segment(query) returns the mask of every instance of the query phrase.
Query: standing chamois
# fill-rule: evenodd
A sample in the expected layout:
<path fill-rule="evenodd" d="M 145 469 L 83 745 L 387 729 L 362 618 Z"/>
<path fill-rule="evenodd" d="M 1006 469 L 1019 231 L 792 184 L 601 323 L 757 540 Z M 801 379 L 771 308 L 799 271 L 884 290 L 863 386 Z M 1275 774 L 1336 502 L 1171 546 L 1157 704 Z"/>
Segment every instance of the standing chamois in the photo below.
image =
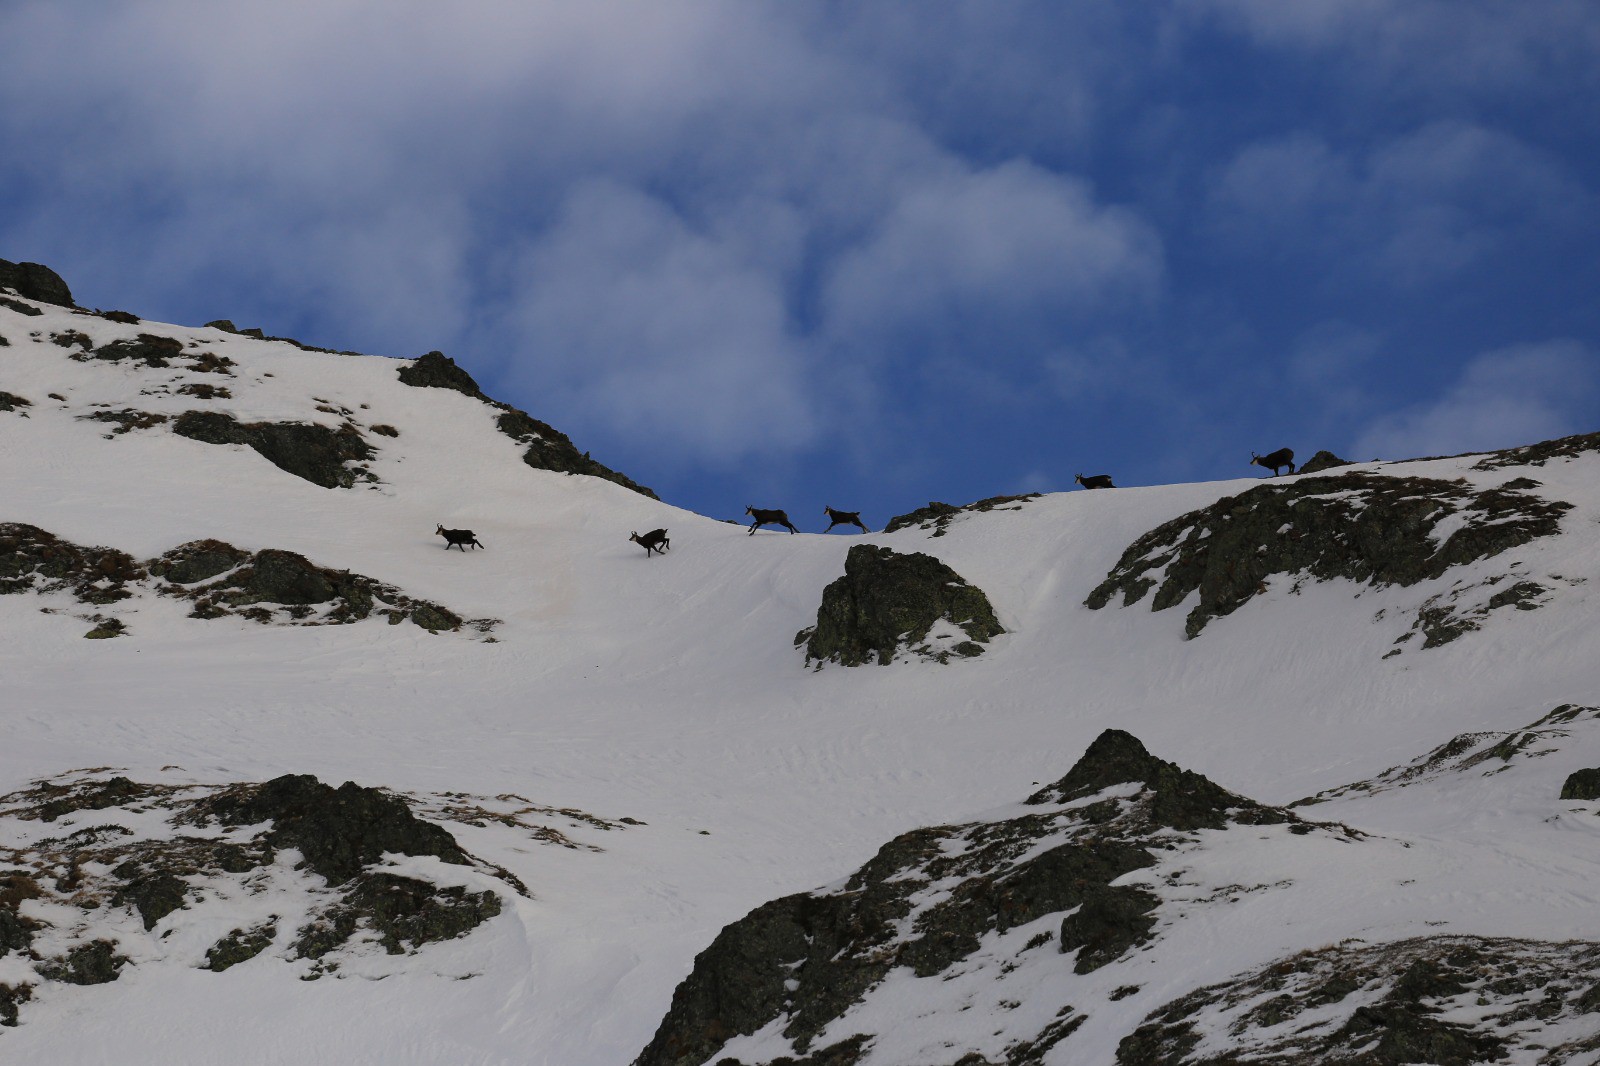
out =
<path fill-rule="evenodd" d="M 1075 478 L 1075 482 L 1087 489 L 1107 489 L 1115 487 L 1112 481 L 1111 475 L 1105 474 L 1094 475 L 1086 477 L 1079 473 Z"/>
<path fill-rule="evenodd" d="M 830 518 L 830 524 L 825 532 L 829 532 L 838 524 L 855 525 L 865 533 L 871 532 L 862 522 L 860 518 L 860 512 L 844 512 L 833 509 L 825 505 L 825 515 Z"/>
<path fill-rule="evenodd" d="M 759 509 L 747 506 L 746 514 L 753 517 L 754 521 L 750 529 L 750 536 L 761 526 L 766 524 L 779 525 L 786 527 L 792 535 L 799 531 L 790 523 L 785 511 L 776 509 L 771 510 Z"/>
<path fill-rule="evenodd" d="M 644 547 L 648 558 L 651 553 L 664 554 L 665 549 L 670 549 L 670 542 L 665 528 L 661 528 L 650 531 L 642 536 L 636 532 L 631 533 L 629 540 Z"/>
<path fill-rule="evenodd" d="M 483 546 L 477 539 L 473 531 L 468 529 L 446 529 L 440 524 L 436 530 L 436 534 L 444 537 L 447 542 L 446 550 L 453 546 L 465 552 L 465 545 L 470 544 L 474 546 L 474 550 Z"/>
<path fill-rule="evenodd" d="M 1251 464 L 1271 469 L 1274 476 L 1278 476 L 1279 468 L 1287 466 L 1289 474 L 1294 474 L 1294 454 L 1292 450 L 1286 447 L 1262 456 L 1252 452 Z"/>

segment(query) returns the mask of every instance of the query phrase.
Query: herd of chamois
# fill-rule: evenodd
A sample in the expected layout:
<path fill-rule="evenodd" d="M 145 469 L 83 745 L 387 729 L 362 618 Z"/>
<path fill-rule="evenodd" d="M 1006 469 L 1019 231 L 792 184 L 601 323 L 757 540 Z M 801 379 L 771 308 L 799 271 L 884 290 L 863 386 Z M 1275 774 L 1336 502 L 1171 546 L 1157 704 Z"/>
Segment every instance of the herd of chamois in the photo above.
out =
<path fill-rule="evenodd" d="M 745 514 L 753 519 L 748 534 L 753 535 L 762 525 L 784 526 L 791 534 L 799 532 L 782 509 L 763 509 L 747 506 Z M 1285 466 L 1291 475 L 1295 473 L 1293 450 L 1285 447 L 1264 455 L 1252 452 L 1250 463 L 1272 471 L 1276 477 Z M 644 547 L 647 557 L 652 554 L 663 554 L 671 547 L 667 529 L 661 528 L 642 534 L 631 532 L 628 540 Z M 440 524 L 435 533 L 446 538 L 446 550 L 455 546 L 464 552 L 468 543 L 475 549 L 483 546 L 471 529 L 447 529 Z M 840 525 L 854 525 L 864 533 L 872 531 L 861 521 L 860 512 L 843 512 L 826 505 L 823 512 L 831 521 L 825 533 Z M 1087 490 L 1115 488 L 1110 474 L 1086 475 L 1079 473 L 1073 480 Z"/>

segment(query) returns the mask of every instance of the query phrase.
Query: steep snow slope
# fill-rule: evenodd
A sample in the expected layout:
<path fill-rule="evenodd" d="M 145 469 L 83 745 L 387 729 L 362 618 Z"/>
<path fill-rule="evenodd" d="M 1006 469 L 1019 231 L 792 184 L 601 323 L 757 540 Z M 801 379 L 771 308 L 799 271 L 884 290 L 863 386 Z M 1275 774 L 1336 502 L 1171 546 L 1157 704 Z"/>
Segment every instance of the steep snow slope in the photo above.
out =
<path fill-rule="evenodd" d="M 133 780 L 216 785 L 301 772 L 428 797 L 455 791 L 645 823 L 612 831 L 556 820 L 589 850 L 562 847 L 498 821 L 458 828 L 464 847 L 522 880 L 530 893 L 468 937 L 346 968 L 347 977 L 301 982 L 305 964 L 266 955 L 218 975 L 197 969 L 204 948 L 173 913 L 114 985 L 42 989 L 0 1045 L 16 1061 L 282 1061 L 627 1063 L 646 1044 L 693 959 L 721 927 L 767 899 L 835 881 L 906 829 L 967 820 L 1059 777 L 1108 725 L 1131 731 L 1158 754 L 1264 803 L 1279 804 L 1377 774 L 1464 732 L 1519 729 L 1561 703 L 1596 703 L 1595 571 L 1600 567 L 1600 454 L 1477 472 L 1474 457 L 1361 468 L 1495 486 L 1529 473 L 1543 498 L 1570 502 L 1560 533 L 1409 588 L 1281 581 L 1186 641 L 1182 610 L 1083 607 L 1133 540 L 1164 522 L 1253 486 L 1256 480 L 1056 495 L 951 522 L 940 538 L 914 528 L 865 540 L 935 555 L 988 594 L 1007 632 L 974 661 L 808 671 L 794 642 L 856 537 L 759 533 L 679 510 L 601 480 L 530 470 L 485 403 L 454 391 L 402 385 L 395 360 L 321 353 L 207 329 L 120 323 L 23 300 L 38 316 L 0 305 L 0 389 L 31 402 L 0 414 L 1 518 L 146 559 L 198 538 L 299 553 L 319 566 L 356 571 L 468 617 L 500 619 L 493 640 L 377 622 L 298 629 L 187 616 L 188 604 L 148 593 L 90 610 L 64 594 L 0 596 L 4 673 L 0 792 L 82 767 L 113 767 Z M 1297 886 L 1174 930 L 1160 950 L 1164 976 L 1133 996 L 1101 1003 L 1059 1052 L 1101 1062 L 1153 1007 L 1193 988 L 1350 935 L 1389 941 L 1438 929 L 1489 936 L 1600 939 L 1594 813 L 1553 802 L 1566 772 L 1600 764 L 1600 737 L 1578 729 L 1556 753 L 1503 775 L 1463 777 L 1330 803 L 1316 813 L 1404 843 L 1370 866 L 1274 854 L 1263 870 L 1233 871 L 1228 850 L 1212 852 L 1216 884 L 1289 879 Z M 225 411 L 241 422 L 350 422 L 376 452 L 351 488 L 324 488 L 285 472 L 245 446 L 207 444 L 172 433 L 171 419 L 188 410 Z M 1512 563 L 1552 590 L 1539 610 L 1492 612 L 1481 629 L 1442 647 L 1384 658 L 1429 596 L 1511 571 Z M 233 360 L 232 374 L 88 358 L 51 339 L 78 331 L 93 349 L 144 333 Z M 126 432 L 82 416 L 127 409 L 170 417 Z M 437 524 L 475 528 L 487 550 L 446 553 Z M 627 534 L 669 527 L 673 551 L 648 560 Z M 127 636 L 87 642 L 88 612 L 121 617 Z M 0 984 L 27 978 L 17 954 L 0 961 Z M 178 393 L 196 382 L 226 386 L 231 398 Z"/>

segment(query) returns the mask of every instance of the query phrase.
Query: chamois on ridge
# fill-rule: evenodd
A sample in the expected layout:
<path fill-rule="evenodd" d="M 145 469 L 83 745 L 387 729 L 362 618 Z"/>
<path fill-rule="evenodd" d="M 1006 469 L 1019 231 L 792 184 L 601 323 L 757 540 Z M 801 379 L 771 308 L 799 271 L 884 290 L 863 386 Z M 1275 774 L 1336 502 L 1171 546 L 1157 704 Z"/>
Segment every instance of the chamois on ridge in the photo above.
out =
<path fill-rule="evenodd" d="M 1104 489 L 1115 488 L 1111 475 L 1106 474 L 1092 475 L 1087 477 L 1078 473 L 1075 477 L 1075 482 L 1087 489 Z"/>
<path fill-rule="evenodd" d="M 670 542 L 665 528 L 661 528 L 650 531 L 642 536 L 636 532 L 631 533 L 629 540 L 644 547 L 648 558 L 651 553 L 664 554 L 665 549 L 670 549 Z"/>
<path fill-rule="evenodd" d="M 1279 468 L 1286 466 L 1291 475 L 1295 473 L 1294 464 L 1294 452 L 1289 448 L 1285 447 L 1263 456 L 1252 452 L 1251 464 L 1271 469 L 1274 476 L 1278 476 Z"/>
<path fill-rule="evenodd" d="M 470 544 L 474 546 L 474 550 L 484 546 L 477 539 L 473 531 L 469 529 L 447 529 L 440 524 L 436 530 L 436 534 L 444 537 L 447 541 L 446 550 L 453 546 L 465 552 L 465 545 Z"/>
<path fill-rule="evenodd" d="M 825 515 L 830 518 L 830 524 L 825 532 L 829 532 L 838 524 L 855 525 L 865 533 L 871 532 L 863 523 L 860 518 L 860 512 L 844 512 L 835 510 L 829 506 L 825 506 Z"/>
<path fill-rule="evenodd" d="M 790 522 L 785 511 L 778 509 L 757 509 L 747 505 L 746 514 L 753 517 L 754 521 L 750 529 L 750 536 L 754 533 L 758 527 L 768 524 L 785 526 L 791 534 L 799 532 Z"/>

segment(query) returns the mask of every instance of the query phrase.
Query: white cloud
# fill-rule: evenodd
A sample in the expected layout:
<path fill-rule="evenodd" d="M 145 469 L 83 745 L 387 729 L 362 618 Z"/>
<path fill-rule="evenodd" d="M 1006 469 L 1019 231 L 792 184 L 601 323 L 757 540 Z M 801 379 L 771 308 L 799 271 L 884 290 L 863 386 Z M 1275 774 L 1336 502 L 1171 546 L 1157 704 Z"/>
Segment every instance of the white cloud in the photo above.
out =
<path fill-rule="evenodd" d="M 1600 397 L 1600 353 L 1578 341 L 1566 339 L 1508 347 L 1482 354 L 1468 363 L 1459 378 L 1438 399 L 1381 417 L 1365 428 L 1356 438 L 1349 457 L 1394 459 L 1505 448 L 1595 429 L 1596 400 Z"/>

